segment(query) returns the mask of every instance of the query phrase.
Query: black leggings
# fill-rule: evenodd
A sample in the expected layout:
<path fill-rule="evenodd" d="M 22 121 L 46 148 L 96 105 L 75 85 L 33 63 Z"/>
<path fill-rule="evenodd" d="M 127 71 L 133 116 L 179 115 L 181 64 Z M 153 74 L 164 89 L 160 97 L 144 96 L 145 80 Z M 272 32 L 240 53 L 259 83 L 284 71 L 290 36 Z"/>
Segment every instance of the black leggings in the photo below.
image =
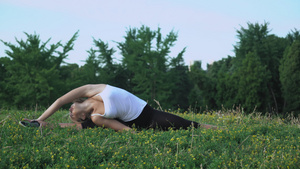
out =
<path fill-rule="evenodd" d="M 130 127 L 136 126 L 134 127 L 139 128 L 146 128 L 144 129 L 153 128 L 158 129 L 167 130 L 170 128 L 174 129 L 178 129 L 183 128 L 181 129 L 186 129 L 193 126 L 196 128 L 199 126 L 199 123 L 192 121 L 187 120 L 181 117 L 165 112 L 153 109 L 152 107 L 147 104 L 143 110 L 139 117 L 131 121 L 127 122 L 122 121 L 118 119 L 115 120 L 117 120 L 123 124 Z M 91 127 L 92 128 L 96 126 L 90 119 L 89 121 L 82 123 L 82 127 L 85 128 Z"/>

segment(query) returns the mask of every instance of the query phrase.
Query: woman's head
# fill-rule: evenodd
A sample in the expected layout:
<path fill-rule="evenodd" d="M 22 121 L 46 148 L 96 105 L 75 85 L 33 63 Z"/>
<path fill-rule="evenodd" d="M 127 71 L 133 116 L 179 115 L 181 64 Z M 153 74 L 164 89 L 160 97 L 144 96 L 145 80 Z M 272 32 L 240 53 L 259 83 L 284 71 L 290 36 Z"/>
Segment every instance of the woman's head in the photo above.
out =
<path fill-rule="evenodd" d="M 71 106 L 69 110 L 69 114 L 72 121 L 77 123 L 81 123 L 85 121 L 85 119 L 86 121 L 89 113 L 88 107 L 89 107 L 87 102 L 85 101 L 87 100 L 81 99 L 76 99 Z"/>

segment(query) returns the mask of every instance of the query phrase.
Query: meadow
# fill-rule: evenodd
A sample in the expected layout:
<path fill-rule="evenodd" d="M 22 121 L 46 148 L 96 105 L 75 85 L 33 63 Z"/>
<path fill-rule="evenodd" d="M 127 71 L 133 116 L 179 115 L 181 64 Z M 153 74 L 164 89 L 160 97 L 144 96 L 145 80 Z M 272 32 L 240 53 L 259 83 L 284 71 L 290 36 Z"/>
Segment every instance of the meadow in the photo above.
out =
<path fill-rule="evenodd" d="M 188 119 L 207 124 L 212 124 L 220 126 L 224 128 L 215 130 L 190 128 L 189 130 L 176 130 L 162 131 L 150 129 L 151 130 L 135 130 L 135 132 L 116 132 L 110 129 L 97 128 L 82 130 L 77 130 L 74 128 L 66 128 L 62 129 L 57 126 L 50 128 L 26 128 L 18 125 L 18 121 L 24 118 L 37 118 L 43 111 L 23 111 L 1 110 L 0 115 L 0 143 L 1 147 L 0 164 L 0 168 L 122 168 L 242 168 L 296 168 L 300 166 L 300 125 L 299 118 L 289 116 L 285 118 L 281 118 L 277 116 L 263 115 L 259 113 L 253 113 L 248 115 L 244 114 L 242 110 L 235 110 L 205 111 L 198 114 L 191 112 L 181 112 L 181 110 L 171 111 L 173 113 Z M 67 111 L 59 111 L 46 121 L 56 123 L 61 122 L 70 122 Z"/>

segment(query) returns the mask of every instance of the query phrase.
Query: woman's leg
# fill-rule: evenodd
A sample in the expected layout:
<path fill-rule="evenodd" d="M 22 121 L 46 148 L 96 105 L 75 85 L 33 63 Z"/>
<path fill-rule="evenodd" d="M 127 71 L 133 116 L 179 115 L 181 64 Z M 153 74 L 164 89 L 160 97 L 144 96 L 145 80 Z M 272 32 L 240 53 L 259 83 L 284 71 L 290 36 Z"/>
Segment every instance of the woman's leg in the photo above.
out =
<path fill-rule="evenodd" d="M 179 116 L 169 113 L 153 109 L 153 114 L 151 127 L 156 128 L 160 128 L 164 130 L 168 130 L 168 128 L 177 129 L 186 129 L 190 127 L 193 127 L 198 128 L 199 124 L 199 123 L 185 119 Z"/>
<path fill-rule="evenodd" d="M 154 109 L 148 105 L 146 105 L 146 106 L 141 114 L 138 118 L 134 120 L 129 122 L 125 122 L 125 125 L 127 125 L 131 127 L 134 125 L 139 128 L 158 128 L 164 130 L 168 130 L 169 128 L 178 129 L 183 128 L 181 129 L 186 129 L 193 126 L 197 128 L 200 125 L 196 122 L 190 121 L 183 118 L 166 112 L 160 111 Z"/>

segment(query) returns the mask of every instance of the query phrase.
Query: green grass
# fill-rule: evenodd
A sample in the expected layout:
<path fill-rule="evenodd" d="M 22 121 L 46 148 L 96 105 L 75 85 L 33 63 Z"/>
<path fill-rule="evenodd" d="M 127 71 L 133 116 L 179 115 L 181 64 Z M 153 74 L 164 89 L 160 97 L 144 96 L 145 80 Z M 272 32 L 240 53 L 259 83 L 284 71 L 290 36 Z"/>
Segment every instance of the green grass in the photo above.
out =
<path fill-rule="evenodd" d="M 116 132 L 112 130 L 100 128 L 81 130 L 79 131 L 74 128 L 62 129 L 58 127 L 38 129 L 39 128 L 25 128 L 18 125 L 18 121 L 24 118 L 36 118 L 43 112 L 19 111 L 8 111 L 2 110 L 0 113 L 0 143 L 1 147 L 0 164 L 0 168 L 297 168 L 300 164 L 300 136 L 299 119 L 291 117 L 287 119 L 282 119 L 278 117 L 270 117 L 257 114 L 245 115 L 237 111 L 230 110 L 215 112 L 205 112 L 202 114 L 184 113 L 179 115 L 185 118 L 197 121 L 201 123 L 212 124 L 224 126 L 227 130 L 212 130 L 200 129 L 160 131 L 154 130 L 140 130 L 135 133 L 127 132 Z M 55 123 L 60 122 L 71 122 L 66 115 L 67 111 L 60 111 L 46 121 Z M 176 110 L 172 113 L 178 114 Z"/>

